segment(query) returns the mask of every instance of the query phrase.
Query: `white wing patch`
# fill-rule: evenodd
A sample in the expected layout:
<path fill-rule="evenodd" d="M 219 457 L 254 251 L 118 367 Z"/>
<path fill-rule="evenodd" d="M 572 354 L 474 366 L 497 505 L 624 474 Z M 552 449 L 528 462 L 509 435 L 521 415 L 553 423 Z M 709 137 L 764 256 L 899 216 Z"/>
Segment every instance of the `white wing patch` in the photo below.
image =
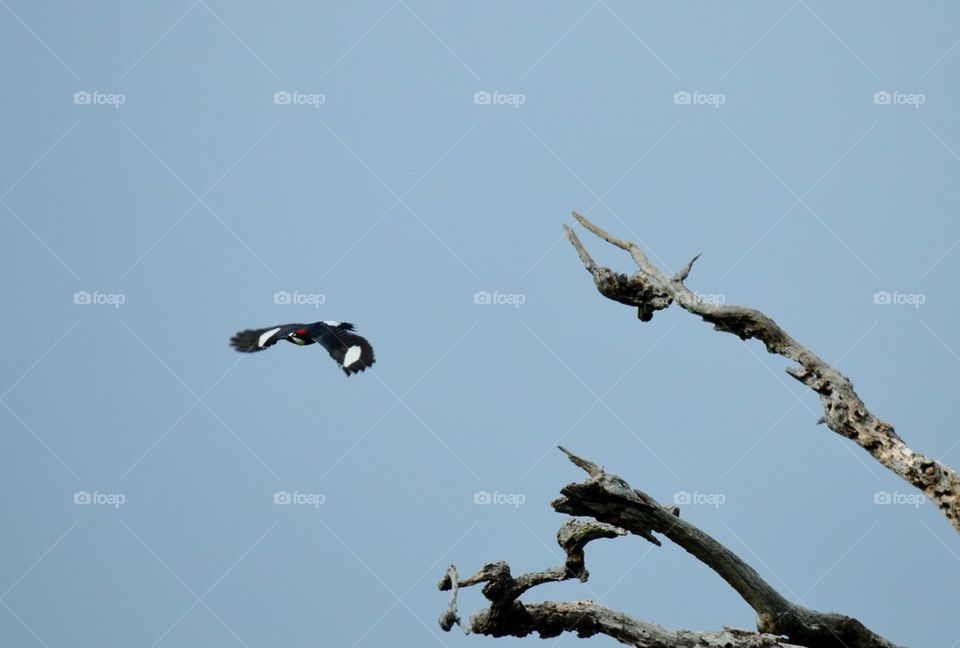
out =
<path fill-rule="evenodd" d="M 349 347 L 344 357 L 342 365 L 345 368 L 351 365 L 355 362 L 360 359 L 361 355 L 361 347 L 357 345 L 352 345 L 354 346 Z"/>
<path fill-rule="evenodd" d="M 277 327 L 266 331 L 259 336 L 258 343 L 258 347 L 263 348 L 267 341 L 280 330 L 280 327 Z"/>
<path fill-rule="evenodd" d="M 324 321 L 323 323 L 330 327 L 336 327 L 340 326 L 343 322 L 333 321 Z"/>

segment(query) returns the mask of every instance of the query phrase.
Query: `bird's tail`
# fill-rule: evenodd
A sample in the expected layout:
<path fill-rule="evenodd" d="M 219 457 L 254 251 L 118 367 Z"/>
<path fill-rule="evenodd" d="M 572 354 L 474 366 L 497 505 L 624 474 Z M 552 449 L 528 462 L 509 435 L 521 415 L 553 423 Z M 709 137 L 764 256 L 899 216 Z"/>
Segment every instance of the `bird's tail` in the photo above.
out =
<path fill-rule="evenodd" d="M 265 347 L 259 346 L 259 340 L 261 335 L 270 329 L 248 329 L 236 333 L 230 340 L 231 345 L 236 351 L 247 353 L 262 351 Z"/>

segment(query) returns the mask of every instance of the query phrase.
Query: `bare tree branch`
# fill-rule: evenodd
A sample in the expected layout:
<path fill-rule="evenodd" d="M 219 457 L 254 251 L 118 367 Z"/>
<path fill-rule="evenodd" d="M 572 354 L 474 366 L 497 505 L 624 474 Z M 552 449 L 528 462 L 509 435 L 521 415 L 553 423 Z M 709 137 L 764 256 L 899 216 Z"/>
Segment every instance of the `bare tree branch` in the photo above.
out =
<path fill-rule="evenodd" d="M 861 622 L 845 615 L 819 612 L 788 602 L 753 569 L 718 541 L 679 517 L 679 509 L 662 505 L 645 493 L 634 489 L 619 476 L 606 473 L 602 468 L 561 448 L 571 461 L 590 475 L 585 482 L 569 484 L 561 490 L 563 496 L 551 504 L 557 512 L 594 518 L 590 521 L 568 520 L 558 532 L 558 542 L 568 556 L 565 565 L 513 577 L 506 562 L 488 563 L 470 578 L 459 582 L 456 567 L 449 567 L 438 588 L 451 591 L 451 602 L 439 621 L 442 628 L 449 631 L 455 623 L 470 632 L 494 636 L 526 636 L 535 631 L 543 638 L 573 631 L 583 638 L 602 633 L 628 645 L 644 648 L 723 646 L 731 648 L 794 646 L 814 648 L 897 648 L 893 643 L 867 629 Z M 589 601 L 521 603 L 519 597 L 536 585 L 577 578 L 584 582 L 588 576 L 583 560 L 584 546 L 593 539 L 618 537 L 629 532 L 661 545 L 652 533 L 660 533 L 715 571 L 756 611 L 758 632 L 729 629 L 712 632 L 666 629 Z M 468 626 L 463 625 L 457 611 L 458 588 L 481 584 L 491 606 L 473 615 Z"/>
<path fill-rule="evenodd" d="M 571 228 L 563 225 L 567 236 L 593 278 L 599 292 L 609 299 L 637 308 L 639 320 L 649 321 L 657 310 L 665 309 L 675 302 L 682 308 L 712 324 L 716 330 L 734 334 L 744 340 L 754 338 L 763 342 L 769 352 L 796 362 L 798 366 L 787 367 L 787 373 L 819 394 L 825 412 L 822 421 L 833 431 L 857 443 L 881 464 L 923 492 L 960 533 L 960 475 L 947 466 L 908 447 L 889 424 L 872 415 L 856 393 L 850 380 L 795 340 L 770 318 L 757 310 L 741 306 L 709 303 L 701 299 L 683 284 L 698 256 L 693 258 L 677 275 L 669 277 L 655 267 L 636 244 L 616 238 L 575 212 L 573 217 L 586 229 L 605 241 L 629 253 L 640 270 L 629 276 L 596 264 Z"/>
<path fill-rule="evenodd" d="M 439 620 L 442 629 L 449 632 L 456 623 L 467 635 L 472 632 L 495 637 L 511 636 L 524 637 L 536 631 L 542 638 L 556 637 L 565 632 L 575 632 L 582 638 L 602 634 L 616 639 L 622 643 L 643 648 L 762 648 L 789 647 L 772 635 L 732 629 L 715 632 L 673 631 L 654 624 L 635 619 L 623 613 L 589 601 L 563 602 L 520 603 L 517 598 L 530 587 L 543 583 L 578 578 L 584 582 L 588 577 L 586 570 L 568 569 L 572 562 L 582 565 L 583 545 L 596 538 L 624 535 L 626 531 L 601 523 L 568 520 L 558 534 L 558 542 L 569 552 L 566 565 L 529 573 L 514 579 L 506 562 L 488 563 L 472 576 L 460 582 L 456 567 L 451 564 L 438 585 L 440 590 L 452 592 L 448 607 Z M 490 607 L 473 615 L 468 626 L 461 621 L 457 608 L 458 589 L 483 583 L 483 595 L 491 602 Z M 564 534 L 577 540 L 564 546 Z M 569 546 L 580 547 L 571 552 Z"/>
<path fill-rule="evenodd" d="M 818 612 L 789 602 L 752 568 L 726 547 L 706 533 L 679 517 L 679 509 L 661 505 L 644 492 L 634 489 L 620 477 L 606 474 L 602 469 L 584 467 L 580 458 L 565 450 L 569 458 L 588 473 L 589 479 L 582 483 L 570 484 L 561 490 L 563 497 L 551 503 L 556 511 L 577 516 L 589 516 L 601 522 L 612 524 L 648 539 L 653 532 L 660 533 L 715 571 L 754 609 L 758 616 L 758 629 L 762 632 L 785 636 L 793 643 L 805 646 L 892 647 L 892 643 L 873 633 L 855 619 L 839 614 Z"/>

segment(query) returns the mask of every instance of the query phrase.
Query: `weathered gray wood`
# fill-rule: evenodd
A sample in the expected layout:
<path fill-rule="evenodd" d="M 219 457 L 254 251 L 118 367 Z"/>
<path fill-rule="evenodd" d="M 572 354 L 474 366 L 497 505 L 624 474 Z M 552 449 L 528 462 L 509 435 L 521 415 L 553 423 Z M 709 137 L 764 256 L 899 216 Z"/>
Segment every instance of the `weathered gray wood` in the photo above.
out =
<path fill-rule="evenodd" d="M 582 638 L 602 634 L 640 648 L 697 647 L 751 648 L 785 646 L 816 648 L 897 648 L 893 643 L 870 630 L 858 620 L 841 614 L 817 611 L 789 602 L 744 561 L 708 534 L 681 518 L 679 508 L 665 506 L 616 475 L 607 474 L 602 467 L 561 448 L 571 461 L 589 475 L 585 482 L 568 484 L 552 504 L 556 511 L 592 520 L 569 520 L 560 528 L 557 538 L 567 557 L 564 565 L 513 577 L 506 562 L 487 563 L 475 575 L 460 581 L 455 566 L 450 566 L 438 587 L 452 592 L 448 607 L 440 618 L 440 626 L 448 632 L 456 623 L 467 633 L 523 637 L 535 632 L 544 638 L 572 631 Z M 824 408 L 823 422 L 833 431 L 856 442 L 883 465 L 925 493 L 956 530 L 960 532 L 960 476 L 950 468 L 909 448 L 890 425 L 873 416 L 853 389 L 851 381 L 799 343 L 762 312 L 747 307 L 704 302 L 684 285 L 699 254 L 671 277 L 658 270 L 636 244 L 616 238 L 574 212 L 579 223 L 594 235 L 629 253 L 639 270 L 630 276 L 597 265 L 570 227 L 563 228 L 602 296 L 636 308 L 640 320 L 649 321 L 655 313 L 675 303 L 712 324 L 716 330 L 763 342 L 768 351 L 798 363 L 786 371 L 819 394 Z M 660 547 L 659 533 L 691 554 L 725 580 L 757 613 L 757 632 L 727 628 L 710 632 L 666 629 L 589 601 L 524 603 L 519 600 L 526 591 L 544 583 L 573 579 L 588 580 L 583 548 L 597 538 L 612 538 L 629 533 L 637 535 Z M 459 588 L 481 584 L 490 606 L 472 615 L 468 624 L 462 623 L 456 606 Z"/>
<path fill-rule="evenodd" d="M 745 340 L 753 338 L 763 342 L 768 351 L 796 362 L 798 366 L 787 367 L 787 373 L 819 394 L 825 414 L 821 420 L 833 431 L 857 443 L 881 464 L 923 492 L 933 505 L 937 507 L 956 531 L 960 532 L 960 475 L 944 464 L 911 449 L 897 434 L 892 426 L 872 415 L 855 391 L 850 380 L 795 340 L 769 317 L 757 310 L 743 306 L 709 303 L 701 299 L 683 284 L 699 254 L 671 278 L 654 266 L 637 244 L 614 237 L 575 212 L 574 217 L 584 228 L 605 241 L 628 252 L 638 267 L 638 271 L 629 276 L 596 264 L 571 228 L 564 225 L 565 232 L 601 294 L 609 299 L 637 308 L 639 320 L 649 321 L 656 311 L 667 308 L 673 303 L 714 325 L 715 330 L 734 334 Z"/>
<path fill-rule="evenodd" d="M 448 632 L 455 623 L 468 632 L 498 637 L 509 636 L 523 637 L 535 632 L 543 639 L 571 631 L 584 638 L 602 633 L 628 645 L 649 648 L 723 646 L 727 648 L 751 648 L 799 645 L 810 648 L 896 648 L 896 645 L 866 628 L 859 620 L 840 614 L 819 612 L 789 602 L 738 556 L 702 530 L 680 518 L 678 508 L 665 506 L 619 477 L 605 472 L 602 468 L 561 448 L 572 462 L 589 474 L 586 482 L 569 484 L 561 490 L 563 496 L 551 503 L 556 511 L 576 516 L 588 516 L 594 520 L 567 520 L 559 530 L 557 540 L 568 556 L 564 565 L 513 577 L 507 562 L 488 563 L 472 576 L 461 581 L 454 565 L 449 567 L 438 588 L 452 593 L 448 607 L 440 618 L 440 626 Z M 660 533 L 705 564 L 725 580 L 756 611 L 758 632 L 731 629 L 709 632 L 666 629 L 590 601 L 523 603 L 518 599 L 530 589 L 544 583 L 573 579 L 587 580 L 588 574 L 584 565 L 584 545 L 598 538 L 616 538 L 629 532 L 661 545 L 652 533 Z M 459 588 L 481 584 L 490 607 L 472 615 L 468 624 L 463 624 L 456 607 Z"/>

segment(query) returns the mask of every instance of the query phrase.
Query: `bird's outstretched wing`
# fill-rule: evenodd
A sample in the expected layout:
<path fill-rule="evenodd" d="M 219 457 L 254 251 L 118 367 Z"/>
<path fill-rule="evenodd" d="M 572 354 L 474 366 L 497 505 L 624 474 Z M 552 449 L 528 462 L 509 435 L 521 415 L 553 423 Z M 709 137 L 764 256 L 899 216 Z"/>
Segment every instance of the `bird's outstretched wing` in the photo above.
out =
<path fill-rule="evenodd" d="M 315 334 L 313 339 L 327 350 L 329 354 L 338 364 L 347 376 L 364 370 L 374 364 L 375 359 L 372 347 L 366 339 L 352 332 L 355 327 L 349 323 L 339 323 L 334 326 L 323 322 L 319 328 L 319 332 Z"/>
<path fill-rule="evenodd" d="M 249 329 L 238 332 L 230 340 L 231 346 L 238 351 L 247 353 L 261 351 L 271 346 L 288 335 L 292 331 L 302 328 L 302 324 L 287 324 L 258 329 Z"/>

